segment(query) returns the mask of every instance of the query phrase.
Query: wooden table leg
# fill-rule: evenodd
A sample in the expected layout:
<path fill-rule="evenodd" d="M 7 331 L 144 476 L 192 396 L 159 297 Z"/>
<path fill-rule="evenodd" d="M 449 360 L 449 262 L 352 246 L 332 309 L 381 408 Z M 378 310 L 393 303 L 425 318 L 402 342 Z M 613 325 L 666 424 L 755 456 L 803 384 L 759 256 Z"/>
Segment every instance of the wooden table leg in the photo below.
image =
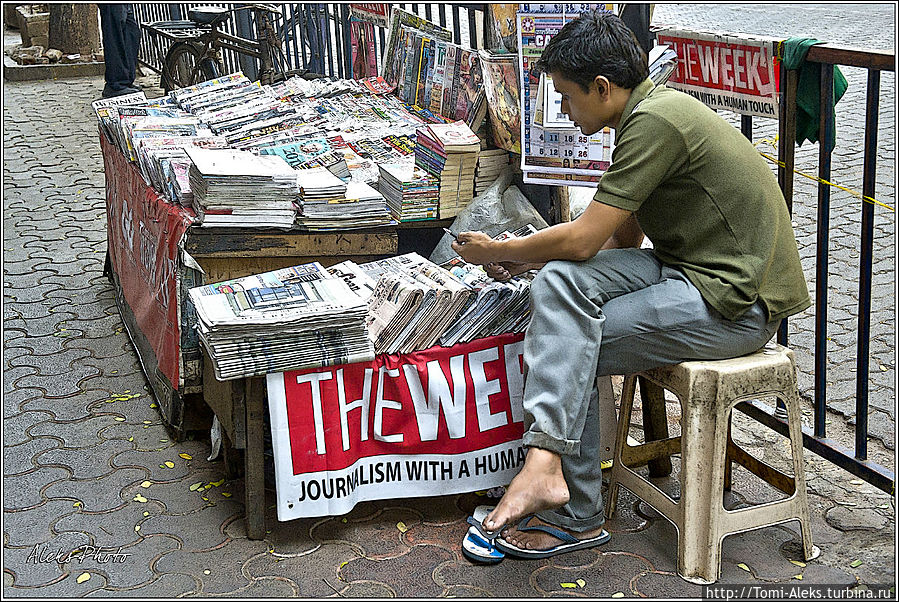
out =
<path fill-rule="evenodd" d="M 245 380 L 246 420 L 246 448 L 244 452 L 245 476 L 245 497 L 247 530 L 248 538 L 256 540 L 263 538 L 265 533 L 264 445 L 264 407 L 263 400 L 266 393 L 266 382 L 264 378 L 249 378 Z"/>
<path fill-rule="evenodd" d="M 643 423 L 646 442 L 669 438 L 666 409 L 664 395 L 664 389 L 642 377 L 638 377 L 642 404 Z M 666 457 L 648 461 L 649 477 L 663 477 L 671 474 L 672 468 L 670 457 Z"/>

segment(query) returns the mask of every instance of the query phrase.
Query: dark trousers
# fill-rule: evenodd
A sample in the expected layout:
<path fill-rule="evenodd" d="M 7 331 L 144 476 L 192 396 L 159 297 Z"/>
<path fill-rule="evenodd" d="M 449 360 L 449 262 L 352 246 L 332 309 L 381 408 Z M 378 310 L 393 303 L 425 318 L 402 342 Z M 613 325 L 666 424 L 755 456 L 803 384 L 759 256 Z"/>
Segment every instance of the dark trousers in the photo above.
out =
<path fill-rule="evenodd" d="M 116 91 L 132 86 L 136 75 L 137 59 L 141 32 L 131 4 L 98 4 L 101 21 L 102 40 L 104 49 L 105 71 L 105 79 L 107 87 Z"/>

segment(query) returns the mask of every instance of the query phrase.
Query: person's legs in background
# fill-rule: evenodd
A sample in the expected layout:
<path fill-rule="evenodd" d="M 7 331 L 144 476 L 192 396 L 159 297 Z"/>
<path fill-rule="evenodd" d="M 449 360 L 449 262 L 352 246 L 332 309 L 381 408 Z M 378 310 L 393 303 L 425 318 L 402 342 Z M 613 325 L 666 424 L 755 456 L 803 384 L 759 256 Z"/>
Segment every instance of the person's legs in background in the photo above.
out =
<path fill-rule="evenodd" d="M 100 14 L 105 66 L 105 86 L 102 94 L 104 98 L 133 93 L 141 91 L 134 84 L 136 73 L 140 34 L 140 29 L 135 17 L 132 4 L 98 4 Z"/>

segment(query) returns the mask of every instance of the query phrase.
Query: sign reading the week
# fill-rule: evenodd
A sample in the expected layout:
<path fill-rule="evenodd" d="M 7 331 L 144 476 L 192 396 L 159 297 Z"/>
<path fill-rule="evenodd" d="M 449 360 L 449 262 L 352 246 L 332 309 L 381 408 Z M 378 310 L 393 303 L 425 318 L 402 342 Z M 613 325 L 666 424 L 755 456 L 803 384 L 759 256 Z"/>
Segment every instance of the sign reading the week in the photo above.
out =
<path fill-rule="evenodd" d="M 346 514 L 360 501 L 452 494 L 506 485 L 524 462 L 522 393 L 523 389 L 523 334 L 505 334 L 447 348 L 438 347 L 403 355 L 377 355 L 373 361 L 267 375 L 269 411 L 271 419 L 279 520 Z"/>
<path fill-rule="evenodd" d="M 776 40 L 703 32 L 694 32 L 672 29 L 661 29 L 656 32 L 658 44 L 667 44 L 678 54 L 678 64 L 667 83 L 668 86 L 689 93 L 713 109 L 726 109 L 740 114 L 774 118 L 778 117 L 779 68 L 775 63 L 774 50 Z"/>

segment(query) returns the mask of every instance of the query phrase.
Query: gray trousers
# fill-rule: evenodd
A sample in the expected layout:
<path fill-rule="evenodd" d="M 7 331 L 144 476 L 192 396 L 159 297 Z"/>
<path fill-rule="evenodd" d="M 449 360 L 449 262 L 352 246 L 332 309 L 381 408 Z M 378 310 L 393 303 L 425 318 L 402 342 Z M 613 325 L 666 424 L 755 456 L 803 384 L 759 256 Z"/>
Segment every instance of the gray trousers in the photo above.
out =
<path fill-rule="evenodd" d="M 756 351 L 772 338 L 781 321 L 768 322 L 764 308 L 758 302 L 734 322 L 729 320 L 707 304 L 683 272 L 660 262 L 651 249 L 617 249 L 600 251 L 594 258 L 583 262 L 555 261 L 548 263 L 531 283 L 531 318 L 524 343 L 525 383 L 523 403 L 525 418 L 523 444 L 560 453 L 563 472 L 570 490 L 570 502 L 560 509 L 538 513 L 543 520 L 576 532 L 597 528 L 604 522 L 601 483 L 598 398 L 594 384 L 597 375 L 626 374 L 689 360 L 731 358 Z"/>

